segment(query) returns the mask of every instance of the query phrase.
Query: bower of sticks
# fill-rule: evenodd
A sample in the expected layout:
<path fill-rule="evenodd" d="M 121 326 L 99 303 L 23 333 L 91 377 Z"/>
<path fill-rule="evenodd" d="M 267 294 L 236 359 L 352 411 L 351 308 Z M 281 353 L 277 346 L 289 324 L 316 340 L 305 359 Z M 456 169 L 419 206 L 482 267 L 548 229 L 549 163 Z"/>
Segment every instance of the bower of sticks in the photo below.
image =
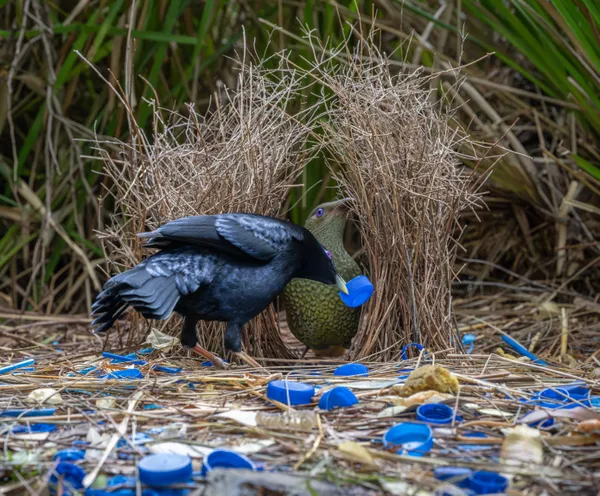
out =
<path fill-rule="evenodd" d="M 285 309 L 276 304 L 250 323 L 244 334 L 244 349 L 266 367 L 259 371 L 235 362 L 228 370 L 217 370 L 177 344 L 181 323 L 176 316 L 165 322 L 148 321 L 131 311 L 103 338 L 91 334 L 88 317 L 0 313 L 0 439 L 3 451 L 0 466 L 0 494 L 147 494 L 137 478 L 139 461 L 153 453 L 189 455 L 194 467 L 193 477 L 176 487 L 182 495 L 383 495 L 475 494 L 442 479 L 436 469 L 447 466 L 502 474 L 505 494 L 598 494 L 600 476 L 600 364 L 597 351 L 599 304 L 586 300 L 557 305 L 564 289 L 517 279 L 518 292 L 473 293 L 455 284 L 462 268 L 458 260 L 464 234 L 487 210 L 482 198 L 485 180 L 502 151 L 498 145 L 473 141 L 452 117 L 459 103 L 436 85 L 440 74 L 395 68 L 369 36 L 352 52 L 343 47 L 325 47 L 308 35 L 314 49 L 323 55 L 318 64 L 302 69 L 289 63 L 284 51 L 267 62 L 249 52 L 240 57 L 237 87 L 221 87 L 208 114 L 199 114 L 191 105 L 183 116 L 155 105 L 153 136 L 145 135 L 130 118 L 131 142 L 97 141 L 96 146 L 112 184 L 105 201 L 114 202 L 115 218 L 98 236 L 110 262 L 106 275 L 127 269 L 147 256 L 137 235 L 181 216 L 246 211 L 285 218 L 298 177 L 313 157 L 326 156 L 341 197 L 352 197 L 353 250 L 376 290 L 362 311 L 360 330 L 343 359 L 301 358 L 301 349 L 286 328 Z M 417 408 L 439 402 L 452 409 L 451 420 L 433 427 L 433 445 L 424 456 L 403 455 L 385 441 L 386 432 L 396 424 L 418 420 Z M 277 379 L 301 381 L 315 387 L 313 401 L 300 407 L 269 399 L 266 385 Z M 255 470 L 214 470 L 204 477 L 199 471 L 209 452 L 222 447 L 251 458 Z M 223 354 L 223 325 L 200 323 L 198 334 L 202 347 Z M 351 390 L 357 401 L 344 408 L 328 409 L 318 405 L 324 393 L 339 385 Z M 333 373 L 344 362 L 359 362 L 368 368 L 368 375 L 348 378 Z M 57 454 L 75 450 L 68 474 Z M 462 85 L 459 68 L 449 89 Z M 321 88 L 305 100 L 306 88 Z M 107 489 L 116 476 L 127 477 Z"/>
<path fill-rule="evenodd" d="M 217 93 L 212 111 L 200 116 L 191 107 L 185 116 L 156 108 L 155 135 L 146 137 L 135 127 L 131 144 L 114 143 L 121 151 L 117 162 L 111 148 L 99 145 L 113 183 L 110 193 L 119 213 L 112 226 L 100 235 L 112 265 L 106 269 L 112 274 L 139 262 L 146 254 L 136 233 L 153 229 L 170 220 L 183 216 L 232 212 L 246 212 L 285 217 L 289 204 L 289 195 L 303 169 L 318 154 L 327 156 L 340 197 L 353 197 L 352 216 L 362 267 L 375 286 L 375 295 L 363 308 L 360 329 L 346 358 L 384 360 L 398 358 L 403 345 L 416 341 L 435 351 L 457 346 L 457 336 L 451 308 L 451 284 L 456 275 L 455 258 L 461 232 L 460 213 L 483 208 L 477 189 L 487 175 L 463 167 L 461 160 L 479 161 L 491 147 L 474 143 L 452 119 L 454 102 L 434 98 L 431 83 L 436 76 L 392 70 L 385 55 L 378 52 L 372 38 L 368 38 L 352 53 L 343 46 L 332 49 L 331 56 L 305 71 L 290 66 L 284 52 L 266 63 L 248 52 L 240 63 L 237 87 Z M 246 327 L 245 350 L 257 358 L 295 358 L 299 351 L 288 338 L 283 307 L 269 310 Z M 151 326 L 168 333 L 180 330 L 181 321 L 148 322 L 131 313 L 117 332 L 125 332 L 132 341 L 146 335 Z M 223 326 L 201 323 L 198 330 L 202 346 L 219 352 L 223 350 Z M 308 102 L 302 96 L 316 82 L 330 92 Z"/>

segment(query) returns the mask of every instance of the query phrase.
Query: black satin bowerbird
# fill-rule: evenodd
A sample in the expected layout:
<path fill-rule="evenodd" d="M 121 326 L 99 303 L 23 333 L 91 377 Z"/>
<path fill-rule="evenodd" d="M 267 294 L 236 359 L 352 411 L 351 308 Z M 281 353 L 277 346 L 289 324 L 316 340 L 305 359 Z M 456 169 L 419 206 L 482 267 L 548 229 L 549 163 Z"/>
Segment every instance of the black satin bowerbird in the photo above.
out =
<path fill-rule="evenodd" d="M 241 332 L 243 325 L 266 308 L 283 289 L 292 278 L 303 278 L 338 286 L 342 291 L 347 292 L 343 279 L 337 275 L 331 256 L 306 228 L 270 217 L 251 214 L 231 213 L 227 214 L 186 217 L 172 221 L 151 232 L 138 234 L 143 238 L 149 238 L 144 247 L 160 250 L 132 268 L 108 280 L 92 307 L 92 315 L 97 316 L 91 326 L 97 326 L 96 332 L 107 331 L 130 305 L 145 317 L 160 320 L 167 319 L 174 311 L 185 317 L 180 341 L 220 366 L 224 364 L 219 359 L 197 344 L 196 325 L 199 320 L 228 322 L 225 337 L 225 347 L 251 365 L 258 366 L 257 362 L 242 351 Z"/>

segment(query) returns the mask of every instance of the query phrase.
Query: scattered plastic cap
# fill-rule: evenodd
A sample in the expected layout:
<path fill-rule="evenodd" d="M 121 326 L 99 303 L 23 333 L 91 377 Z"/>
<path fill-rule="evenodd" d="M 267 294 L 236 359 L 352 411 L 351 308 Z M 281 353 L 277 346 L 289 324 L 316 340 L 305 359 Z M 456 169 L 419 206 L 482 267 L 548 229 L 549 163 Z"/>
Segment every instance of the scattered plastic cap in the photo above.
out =
<path fill-rule="evenodd" d="M 138 465 L 139 477 L 141 482 L 150 486 L 166 486 L 177 483 L 188 482 L 192 476 L 192 462 L 190 456 L 168 453 L 159 453 L 143 457 Z"/>
<path fill-rule="evenodd" d="M 296 381 L 275 380 L 270 382 L 267 387 L 267 396 L 269 399 L 277 401 L 284 404 L 297 405 L 301 405 L 310 404 L 315 393 L 315 389 L 312 385 Z"/>
<path fill-rule="evenodd" d="M 137 369 L 126 369 L 124 370 L 118 370 L 107 373 L 103 378 L 112 379 L 124 380 L 129 379 L 143 379 L 144 377 L 143 373 Z"/>
<path fill-rule="evenodd" d="M 62 462 L 70 462 L 74 461 L 83 460 L 85 456 L 85 450 L 68 449 L 64 449 L 59 451 L 54 455 L 53 460 L 59 460 Z"/>
<path fill-rule="evenodd" d="M 417 420 L 435 424 L 447 424 L 451 422 L 454 416 L 454 410 L 447 405 L 440 403 L 432 403 L 428 404 L 423 404 L 418 407 L 417 412 Z"/>
<path fill-rule="evenodd" d="M 433 436 L 431 428 L 424 424 L 419 424 L 407 422 L 398 424 L 387 431 L 383 438 L 384 447 L 398 447 L 396 453 L 401 454 L 407 454 L 411 456 L 421 456 L 430 451 L 433 445 Z"/>
<path fill-rule="evenodd" d="M 339 293 L 340 297 L 346 306 L 354 308 L 363 305 L 372 295 L 374 291 L 374 287 L 367 277 L 363 275 L 359 275 L 346 283 L 348 294 L 346 294 L 340 291 Z"/>
<path fill-rule="evenodd" d="M 350 363 L 348 364 L 342 365 L 336 368 L 334 372 L 334 376 L 368 376 L 368 367 L 362 364 L 356 363 Z"/>
<path fill-rule="evenodd" d="M 441 481 L 447 481 L 459 487 L 468 487 L 468 478 L 473 472 L 470 468 L 462 467 L 443 466 L 435 468 L 434 473 L 435 478 Z"/>
<path fill-rule="evenodd" d="M 503 493 L 509 485 L 509 482 L 507 478 L 495 472 L 483 471 L 475 471 L 468 477 L 468 487 L 473 490 L 478 494 L 492 494 Z"/>
<path fill-rule="evenodd" d="M 554 400 L 562 402 L 565 402 L 570 400 L 568 391 L 564 389 L 560 388 L 549 388 L 545 389 L 539 393 L 539 398 Z"/>
<path fill-rule="evenodd" d="M 211 452 L 204 458 L 201 472 L 202 476 L 206 476 L 208 472 L 215 468 L 231 468 L 246 469 L 256 471 L 256 466 L 252 461 L 246 457 L 233 451 L 219 449 Z"/>
<path fill-rule="evenodd" d="M 566 391 L 570 396 L 574 398 L 578 396 L 583 397 L 587 397 L 589 394 L 589 389 L 583 381 L 576 381 L 570 384 L 560 386 L 560 389 Z"/>
<path fill-rule="evenodd" d="M 324 393 L 321 397 L 318 405 L 320 409 L 327 410 L 331 410 L 337 407 L 348 407 L 357 404 L 359 401 L 352 391 L 350 389 L 343 387 L 336 387 Z"/>
<path fill-rule="evenodd" d="M 83 489 L 83 480 L 86 474 L 82 468 L 72 463 L 66 462 L 59 462 L 50 477 L 49 482 L 50 486 L 56 486 L 61 478 L 63 481 L 63 487 L 75 489 Z M 65 493 L 64 488 L 62 493 Z"/>

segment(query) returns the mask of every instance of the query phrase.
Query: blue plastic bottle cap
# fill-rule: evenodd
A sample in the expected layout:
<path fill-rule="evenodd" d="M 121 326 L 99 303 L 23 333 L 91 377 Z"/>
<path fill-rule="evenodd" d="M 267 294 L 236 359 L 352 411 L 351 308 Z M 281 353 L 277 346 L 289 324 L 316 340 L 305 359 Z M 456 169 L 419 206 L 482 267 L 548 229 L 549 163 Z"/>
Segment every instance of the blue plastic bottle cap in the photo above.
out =
<path fill-rule="evenodd" d="M 364 304 L 372 295 L 374 291 L 374 287 L 367 277 L 363 275 L 359 275 L 346 283 L 348 294 L 346 294 L 340 291 L 339 294 L 343 302 L 349 307 L 358 307 Z"/>
<path fill-rule="evenodd" d="M 566 391 L 571 397 L 581 396 L 582 397 L 588 397 L 589 393 L 589 389 L 584 382 L 580 381 L 575 381 L 575 382 L 565 385 L 560 386 L 560 390 Z"/>
<path fill-rule="evenodd" d="M 407 454 L 413 456 L 421 456 L 430 451 L 433 445 L 433 435 L 431 429 L 428 425 L 407 422 L 398 424 L 387 431 L 383 438 L 383 443 L 386 448 L 398 448 L 396 453 L 401 454 Z"/>
<path fill-rule="evenodd" d="M 446 481 L 460 487 L 468 487 L 468 478 L 473 472 L 470 468 L 462 467 L 443 466 L 435 468 L 434 473 L 435 478 L 441 481 Z"/>
<path fill-rule="evenodd" d="M 561 388 L 557 388 L 553 389 L 549 388 L 545 389 L 539 393 L 539 397 L 544 399 L 560 401 L 561 402 L 565 402 L 569 401 L 569 393 L 565 390 Z"/>
<path fill-rule="evenodd" d="M 242 455 L 230 450 L 219 449 L 211 452 L 204 458 L 201 472 L 202 476 L 206 476 L 208 472 L 215 468 L 229 468 L 246 469 L 256 471 L 256 466 L 252 461 L 243 455 Z"/>
<path fill-rule="evenodd" d="M 68 449 L 64 449 L 59 451 L 54 455 L 53 460 L 59 460 L 62 462 L 70 462 L 74 461 L 83 460 L 85 456 L 85 451 L 83 450 Z"/>
<path fill-rule="evenodd" d="M 334 376 L 368 376 L 368 369 L 365 365 L 357 363 L 350 363 L 348 364 L 342 365 L 336 368 L 334 372 Z"/>
<path fill-rule="evenodd" d="M 275 380 L 270 382 L 267 387 L 267 396 L 269 399 L 277 401 L 284 404 L 297 405 L 301 405 L 310 404 L 315 393 L 314 387 L 312 385 L 296 381 Z"/>
<path fill-rule="evenodd" d="M 63 483 L 63 487 L 75 489 L 83 489 L 83 480 L 86 474 L 82 468 L 72 463 L 66 462 L 59 462 L 51 475 L 49 481 L 50 486 L 56 486 L 62 477 Z"/>
<path fill-rule="evenodd" d="M 430 423 L 439 424 L 446 424 L 452 421 L 454 414 L 453 409 L 447 405 L 439 403 L 432 403 L 430 404 L 424 404 L 419 406 L 417 410 L 417 420 Z"/>
<path fill-rule="evenodd" d="M 352 391 L 350 389 L 343 387 L 336 387 L 322 394 L 319 403 L 319 408 L 325 410 L 331 410 L 337 407 L 348 407 L 357 404 L 359 401 Z"/>
<path fill-rule="evenodd" d="M 468 487 L 478 494 L 492 494 L 503 493 L 509 485 L 509 482 L 507 478 L 495 472 L 483 471 L 475 471 L 468 477 Z"/>
<path fill-rule="evenodd" d="M 138 464 L 139 477 L 141 482 L 150 486 L 167 486 L 171 484 L 187 482 L 192 478 L 192 462 L 190 456 L 167 453 L 159 453 L 144 457 Z"/>

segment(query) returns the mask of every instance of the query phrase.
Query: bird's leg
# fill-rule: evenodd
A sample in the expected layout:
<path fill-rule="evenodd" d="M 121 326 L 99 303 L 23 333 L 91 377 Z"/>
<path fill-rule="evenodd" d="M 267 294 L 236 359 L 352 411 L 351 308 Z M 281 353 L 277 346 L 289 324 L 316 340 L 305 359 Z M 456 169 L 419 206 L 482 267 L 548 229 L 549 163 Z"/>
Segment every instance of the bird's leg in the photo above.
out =
<path fill-rule="evenodd" d="M 197 340 L 196 328 L 197 320 L 191 317 L 185 317 L 184 324 L 181 334 L 180 341 L 183 346 L 191 349 L 213 363 L 217 368 L 226 369 L 228 366 L 222 359 L 201 347 L 198 343 Z"/>
<path fill-rule="evenodd" d="M 248 355 L 242 350 L 241 335 L 241 330 L 243 325 L 235 322 L 228 322 L 227 329 L 225 335 L 225 348 L 233 353 L 237 357 L 252 367 L 262 369 L 264 368 L 254 359 Z"/>
<path fill-rule="evenodd" d="M 306 346 L 300 358 L 303 359 L 306 355 L 309 350 L 309 348 L 310 347 Z"/>

